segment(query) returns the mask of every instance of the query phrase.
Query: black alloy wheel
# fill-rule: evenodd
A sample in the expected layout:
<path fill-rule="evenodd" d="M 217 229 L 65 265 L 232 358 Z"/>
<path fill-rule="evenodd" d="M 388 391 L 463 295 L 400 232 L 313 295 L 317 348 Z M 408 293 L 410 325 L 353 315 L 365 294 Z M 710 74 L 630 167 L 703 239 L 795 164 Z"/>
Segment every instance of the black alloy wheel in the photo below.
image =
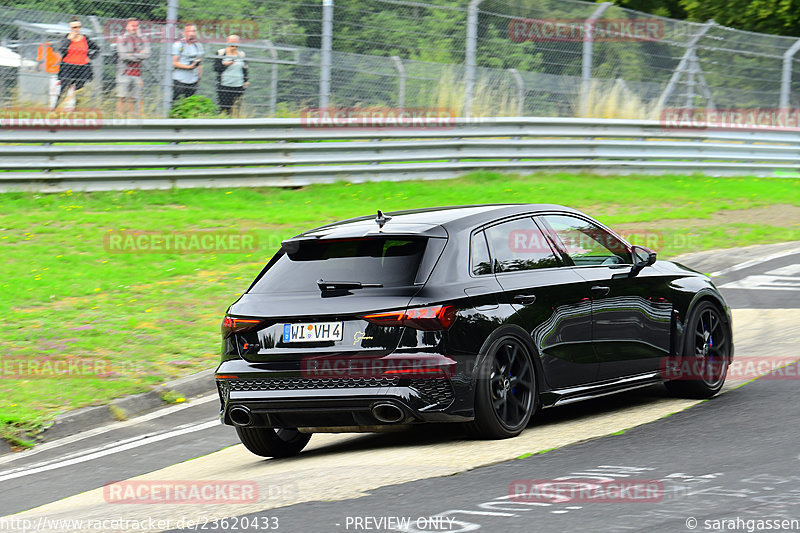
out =
<path fill-rule="evenodd" d="M 535 370 L 529 351 L 521 341 L 512 336 L 505 336 L 494 342 L 489 349 L 479 375 L 476 389 L 475 420 L 468 426 L 471 433 L 482 438 L 507 438 L 516 436 L 526 427 L 538 404 Z"/>
<path fill-rule="evenodd" d="M 724 385 L 730 360 L 730 330 L 717 306 L 707 301 L 703 301 L 693 311 L 686 330 L 684 352 L 681 368 L 690 373 L 678 379 L 666 383 L 667 388 L 675 395 L 693 398 L 708 398 L 718 393 Z"/>

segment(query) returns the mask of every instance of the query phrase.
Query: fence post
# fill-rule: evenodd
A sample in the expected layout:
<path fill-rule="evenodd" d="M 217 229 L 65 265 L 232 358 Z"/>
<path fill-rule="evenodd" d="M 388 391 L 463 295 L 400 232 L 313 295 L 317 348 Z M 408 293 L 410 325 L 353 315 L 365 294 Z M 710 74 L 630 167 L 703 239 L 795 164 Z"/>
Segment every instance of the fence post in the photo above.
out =
<path fill-rule="evenodd" d="M 92 25 L 92 26 L 97 37 L 94 42 L 99 43 L 102 53 L 109 49 L 110 43 L 105 41 L 105 37 L 102 26 L 96 16 L 92 15 L 88 17 L 88 19 Z M 91 62 L 93 72 L 94 80 L 99 80 L 101 87 L 103 78 L 102 74 L 103 66 L 103 53 L 98 54 L 100 60 Z"/>
<path fill-rule="evenodd" d="M 584 23 L 582 61 L 582 81 L 581 110 L 581 116 L 586 117 L 588 113 L 589 94 L 591 83 L 594 35 L 594 26 L 596 22 L 612 4 L 609 2 L 602 2 Z"/>
<path fill-rule="evenodd" d="M 173 70 L 172 59 L 172 52 L 173 44 L 176 33 L 179 0 L 168 0 L 166 25 L 165 29 L 164 52 L 163 62 L 164 66 L 164 73 L 162 79 L 162 113 L 165 118 L 168 117 L 172 104 L 172 74 Z"/>
<path fill-rule="evenodd" d="M 275 116 L 277 109 L 278 70 L 278 53 L 271 40 L 267 39 L 263 41 L 268 48 L 270 56 L 273 61 L 271 66 L 269 110 L 271 116 Z"/>
<path fill-rule="evenodd" d="M 330 106 L 331 62 L 332 36 L 334 0 L 323 0 L 321 56 L 321 64 L 320 83 L 319 108 L 326 108 Z"/>
<path fill-rule="evenodd" d="M 517 108 L 517 117 L 522 117 L 523 113 L 525 92 L 524 80 L 518 70 L 514 68 L 510 68 L 509 71 L 512 75 L 515 81 L 517 89 L 517 99 L 518 103 Z"/>
<path fill-rule="evenodd" d="M 401 59 L 397 56 L 390 56 L 393 62 L 398 73 L 398 106 L 399 110 L 403 110 L 405 107 L 405 102 L 406 84 L 405 71 L 403 63 Z"/>
<path fill-rule="evenodd" d="M 474 92 L 476 61 L 477 39 L 478 21 L 479 7 L 483 0 L 471 0 L 468 7 L 466 37 L 465 64 L 465 89 L 463 115 L 465 118 L 469 118 L 471 114 L 472 101 Z"/>
<path fill-rule="evenodd" d="M 792 63 L 793 57 L 800 49 L 800 40 L 798 40 L 784 53 L 780 93 L 780 100 L 779 107 L 786 111 L 789 107 L 790 92 L 792 73 Z"/>
<path fill-rule="evenodd" d="M 698 41 L 717 23 L 712 19 L 705 23 L 697 34 L 691 38 L 687 44 L 687 49 L 671 77 L 665 89 L 659 99 L 656 108 L 661 109 L 668 99 L 675 87 L 681 75 L 695 55 L 695 49 Z"/>

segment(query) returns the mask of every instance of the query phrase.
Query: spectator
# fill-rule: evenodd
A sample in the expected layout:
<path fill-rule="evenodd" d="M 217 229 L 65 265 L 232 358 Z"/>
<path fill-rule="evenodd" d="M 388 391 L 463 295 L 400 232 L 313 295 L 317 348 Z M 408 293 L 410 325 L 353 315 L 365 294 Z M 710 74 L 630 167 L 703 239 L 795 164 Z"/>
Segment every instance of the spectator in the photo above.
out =
<path fill-rule="evenodd" d="M 196 41 L 196 25 L 187 23 L 184 30 L 184 38 L 173 44 L 173 102 L 177 99 L 194 95 L 197 89 L 197 85 L 202 75 L 202 59 L 204 54 L 202 45 Z"/>
<path fill-rule="evenodd" d="M 245 53 L 237 48 L 240 41 L 239 35 L 232 34 L 227 39 L 228 46 L 217 51 L 217 57 L 215 61 L 215 70 L 218 74 L 217 85 L 218 104 L 221 112 L 231 114 L 234 106 L 238 112 L 238 104 L 248 84 L 248 67 L 245 61 Z"/>
<path fill-rule="evenodd" d="M 53 50 L 50 42 L 46 42 L 38 46 L 37 51 L 37 55 L 36 59 L 38 63 L 38 69 L 43 70 L 47 73 L 53 74 L 57 74 L 59 70 L 59 64 L 61 60 L 61 56 Z"/>
<path fill-rule="evenodd" d="M 90 61 L 99 51 L 99 47 L 91 40 L 84 36 L 81 32 L 82 25 L 78 17 L 74 16 L 69 21 L 70 32 L 58 43 L 58 51 L 62 58 L 58 74 L 60 82 L 60 89 L 54 108 L 56 108 L 67 93 L 70 87 L 74 87 L 76 92 L 80 91 L 93 77 Z"/>
<path fill-rule="evenodd" d="M 61 60 L 61 56 L 54 51 L 50 42 L 45 42 L 37 47 L 37 66 L 38 70 L 43 71 L 48 74 L 49 82 L 48 103 L 51 108 L 56 105 L 60 87 L 58 79 L 59 64 Z"/>
<path fill-rule="evenodd" d="M 117 52 L 118 56 L 116 82 L 117 86 L 117 116 L 124 116 L 132 114 L 141 115 L 141 105 L 143 86 L 143 81 L 141 75 L 142 61 L 149 57 L 150 51 L 146 42 L 139 36 L 138 29 L 139 23 L 136 18 L 128 18 L 126 26 L 126 32 L 117 39 Z"/>

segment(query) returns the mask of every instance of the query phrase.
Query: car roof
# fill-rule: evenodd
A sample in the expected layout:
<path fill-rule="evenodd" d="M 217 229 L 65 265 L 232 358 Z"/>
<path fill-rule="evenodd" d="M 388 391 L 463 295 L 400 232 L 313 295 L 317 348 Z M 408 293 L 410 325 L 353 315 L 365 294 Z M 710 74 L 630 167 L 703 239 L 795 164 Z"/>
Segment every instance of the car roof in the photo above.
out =
<path fill-rule="evenodd" d="M 360 235 L 390 234 L 439 236 L 444 237 L 449 233 L 470 229 L 499 219 L 519 214 L 553 211 L 580 213 L 574 209 L 554 204 L 483 204 L 473 205 L 434 207 L 401 211 L 385 212 L 391 218 L 381 229 L 376 222 L 377 214 L 358 217 L 336 222 L 301 233 L 291 240 L 313 237 L 320 238 L 331 238 Z"/>

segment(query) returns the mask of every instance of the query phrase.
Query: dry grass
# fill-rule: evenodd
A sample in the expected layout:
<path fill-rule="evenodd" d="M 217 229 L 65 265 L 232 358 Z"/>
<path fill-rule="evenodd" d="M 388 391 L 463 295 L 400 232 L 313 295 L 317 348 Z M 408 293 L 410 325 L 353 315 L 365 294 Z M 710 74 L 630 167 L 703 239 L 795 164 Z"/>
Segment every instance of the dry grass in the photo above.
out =
<path fill-rule="evenodd" d="M 587 94 L 582 90 L 577 100 L 573 105 L 574 116 L 588 118 L 644 119 L 658 119 L 661 110 L 657 101 L 646 103 L 636 94 L 629 90 L 623 80 L 618 79 L 612 82 L 608 80 L 591 80 Z"/>
<path fill-rule="evenodd" d="M 519 101 L 516 94 L 516 89 L 510 80 L 504 80 L 499 83 L 492 83 L 487 76 L 479 76 L 475 83 L 472 101 L 471 116 L 476 117 L 503 116 L 518 116 Z M 463 79 L 455 75 L 451 68 L 443 72 L 435 91 L 430 94 L 428 100 L 430 107 L 450 110 L 453 116 L 464 116 L 465 98 L 465 89 Z"/>

